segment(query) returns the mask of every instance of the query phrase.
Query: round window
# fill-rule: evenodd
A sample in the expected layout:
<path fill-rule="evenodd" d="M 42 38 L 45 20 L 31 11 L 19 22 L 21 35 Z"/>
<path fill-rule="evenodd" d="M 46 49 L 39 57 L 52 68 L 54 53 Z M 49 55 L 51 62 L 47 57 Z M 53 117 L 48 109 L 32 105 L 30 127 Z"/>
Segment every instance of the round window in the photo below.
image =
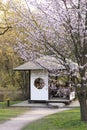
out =
<path fill-rule="evenodd" d="M 41 78 L 37 78 L 36 80 L 35 78 L 34 85 L 37 89 L 42 89 L 43 88 L 45 84 L 43 79 Z"/>

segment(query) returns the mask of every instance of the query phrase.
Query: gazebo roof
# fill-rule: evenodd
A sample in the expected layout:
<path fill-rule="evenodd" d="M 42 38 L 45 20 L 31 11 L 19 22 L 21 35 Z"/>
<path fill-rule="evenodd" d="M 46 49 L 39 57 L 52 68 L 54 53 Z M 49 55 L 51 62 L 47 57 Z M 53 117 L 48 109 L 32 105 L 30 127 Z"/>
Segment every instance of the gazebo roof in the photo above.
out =
<path fill-rule="evenodd" d="M 44 69 L 44 68 L 39 65 L 40 64 L 33 62 L 35 61 L 31 61 L 27 62 L 13 69 L 16 70 L 31 70 Z"/>
<path fill-rule="evenodd" d="M 35 61 L 44 68 L 45 68 L 50 71 L 55 70 L 65 70 L 65 68 L 60 62 L 60 60 L 55 58 L 56 57 L 50 56 L 44 56 L 39 58 Z"/>
<path fill-rule="evenodd" d="M 65 70 L 65 68 L 61 63 L 60 58 L 59 60 L 52 56 L 45 56 L 41 57 L 33 61 L 30 61 L 23 64 L 13 69 L 16 70 L 30 70 L 45 69 L 50 71 L 55 70 Z M 77 68 L 77 64 L 73 62 L 70 60 L 68 60 L 69 65 L 70 63 L 70 68 L 72 69 L 76 69 Z"/>

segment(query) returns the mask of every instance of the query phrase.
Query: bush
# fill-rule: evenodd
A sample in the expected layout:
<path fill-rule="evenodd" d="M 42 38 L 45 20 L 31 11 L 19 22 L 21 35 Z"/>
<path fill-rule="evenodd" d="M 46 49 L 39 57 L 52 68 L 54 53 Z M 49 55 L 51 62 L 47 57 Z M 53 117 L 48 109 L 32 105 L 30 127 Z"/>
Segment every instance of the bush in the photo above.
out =
<path fill-rule="evenodd" d="M 21 91 L 18 91 L 18 89 L 13 87 L 14 86 L 7 86 L 9 87 L 5 88 L 0 87 L 0 101 L 4 101 L 8 99 L 9 98 L 11 100 L 23 100 L 23 96 Z"/>

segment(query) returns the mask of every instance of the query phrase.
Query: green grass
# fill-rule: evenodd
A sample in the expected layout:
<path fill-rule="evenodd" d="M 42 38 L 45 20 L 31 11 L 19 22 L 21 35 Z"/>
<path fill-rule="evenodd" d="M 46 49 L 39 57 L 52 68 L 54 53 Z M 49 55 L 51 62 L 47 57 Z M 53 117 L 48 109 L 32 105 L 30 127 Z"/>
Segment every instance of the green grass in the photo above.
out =
<path fill-rule="evenodd" d="M 29 108 L 24 107 L 20 108 L 16 108 L 15 106 L 15 108 L 11 107 L 7 107 L 7 101 L 3 102 L 0 102 L 0 123 L 4 122 L 4 121 L 8 120 L 13 117 L 15 117 L 29 110 Z M 18 101 L 10 101 L 10 105 L 20 102 Z"/>
<path fill-rule="evenodd" d="M 0 123 L 2 123 L 4 121 L 8 120 L 13 117 L 15 117 L 29 110 L 28 108 L 1 108 L 0 111 Z"/>
<path fill-rule="evenodd" d="M 0 102 L 0 108 L 6 108 L 8 106 L 7 101 L 3 101 L 5 102 Z M 11 101 L 9 102 L 10 104 L 11 105 L 21 102 L 22 101 Z"/>
<path fill-rule="evenodd" d="M 73 109 L 75 110 L 71 109 L 73 110 L 69 110 L 59 113 L 55 113 L 57 114 L 50 115 L 40 120 L 34 122 L 30 124 L 24 128 L 22 129 L 25 130 L 87 130 L 87 124 L 80 121 L 80 114 L 79 109 Z"/>

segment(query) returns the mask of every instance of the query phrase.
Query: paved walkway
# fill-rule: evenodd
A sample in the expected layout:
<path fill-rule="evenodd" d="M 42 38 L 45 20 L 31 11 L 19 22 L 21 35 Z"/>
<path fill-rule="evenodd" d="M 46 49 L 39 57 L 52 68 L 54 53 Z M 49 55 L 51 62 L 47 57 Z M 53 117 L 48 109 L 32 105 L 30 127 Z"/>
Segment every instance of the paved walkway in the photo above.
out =
<path fill-rule="evenodd" d="M 32 108 L 32 109 L 25 113 L 20 116 L 16 117 L 17 118 L 12 118 L 11 120 L 4 122 L 6 123 L 0 124 L 0 130 L 20 130 L 26 125 L 29 123 L 44 117 L 50 114 L 52 114 L 58 112 L 59 112 L 70 109 L 71 108 Z M 80 105 L 78 103 L 78 101 L 74 101 L 76 102 L 71 103 L 70 107 L 71 105 L 71 107 Z"/>

